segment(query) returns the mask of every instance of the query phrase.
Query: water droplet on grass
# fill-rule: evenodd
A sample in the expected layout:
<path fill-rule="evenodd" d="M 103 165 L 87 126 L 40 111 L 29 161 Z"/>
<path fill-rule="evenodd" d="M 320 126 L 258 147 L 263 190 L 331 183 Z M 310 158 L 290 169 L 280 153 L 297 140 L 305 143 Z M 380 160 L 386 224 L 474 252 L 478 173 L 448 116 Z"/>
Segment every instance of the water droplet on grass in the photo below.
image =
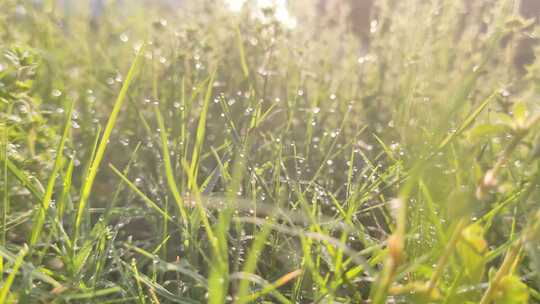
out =
<path fill-rule="evenodd" d="M 120 34 L 119 38 L 122 42 L 126 43 L 124 42 L 128 42 L 129 38 L 127 34 L 126 33 L 121 33 L 123 34 Z"/>
<path fill-rule="evenodd" d="M 378 27 L 378 21 L 376 20 L 372 20 L 370 24 L 370 31 L 371 33 L 375 33 L 377 31 Z"/>
<path fill-rule="evenodd" d="M 123 146 L 128 146 L 129 144 L 129 139 L 125 138 L 127 139 L 121 139 L 120 142 Z"/>
<path fill-rule="evenodd" d="M 53 89 L 51 93 L 52 96 L 54 97 L 58 97 L 62 95 L 62 92 L 58 89 Z"/>

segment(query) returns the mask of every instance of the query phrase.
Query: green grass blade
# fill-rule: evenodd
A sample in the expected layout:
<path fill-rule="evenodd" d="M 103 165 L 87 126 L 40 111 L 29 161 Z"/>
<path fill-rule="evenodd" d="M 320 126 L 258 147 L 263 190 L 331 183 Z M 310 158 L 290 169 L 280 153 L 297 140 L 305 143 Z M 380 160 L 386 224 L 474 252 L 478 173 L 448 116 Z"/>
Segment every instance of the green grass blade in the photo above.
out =
<path fill-rule="evenodd" d="M 66 295 L 61 298 L 65 299 L 67 301 L 85 300 L 89 300 L 94 298 L 99 297 L 107 296 L 113 294 L 120 293 L 124 290 L 120 287 L 116 286 L 112 287 L 111 287 L 103 289 L 90 292 L 86 292 L 74 294 Z"/>
<path fill-rule="evenodd" d="M 245 54 L 244 44 L 242 38 L 242 36 L 239 28 L 237 26 L 236 30 L 236 34 L 238 47 L 242 71 L 245 79 L 249 79 L 249 70 L 246 57 Z"/>
<path fill-rule="evenodd" d="M 91 193 L 94 181 L 108 145 L 109 139 L 115 125 L 117 118 L 128 92 L 131 83 L 142 60 L 145 49 L 143 45 L 137 54 L 131 66 L 117 98 L 106 126 L 97 150 L 95 157 L 92 162 L 87 176 L 82 188 L 81 198 L 79 203 L 77 215 L 75 222 L 74 233 L 74 241 L 78 238 L 79 231 L 86 205 Z"/>
<path fill-rule="evenodd" d="M 202 148 L 204 141 L 206 130 L 206 123 L 210 100 L 212 96 L 213 87 L 214 79 L 216 72 L 215 70 L 210 77 L 208 81 L 207 88 L 203 102 L 196 134 L 195 144 L 193 149 L 191 167 L 191 174 L 193 177 L 192 182 L 196 182 L 198 174 L 198 165 Z M 190 189 L 194 185 L 190 183 Z"/>
<path fill-rule="evenodd" d="M 463 122 L 456 132 L 453 132 L 446 136 L 443 141 L 439 145 L 438 149 L 442 149 L 456 137 L 461 134 L 464 130 L 468 128 L 482 112 L 485 108 L 491 101 L 495 99 L 497 92 L 494 92 L 479 105 Z"/>
<path fill-rule="evenodd" d="M 55 288 L 63 286 L 59 282 L 47 274 L 43 273 L 41 269 L 37 269 L 33 265 L 28 263 L 25 263 L 20 266 L 24 271 L 31 274 L 31 276 L 37 279 L 50 285 Z M 0 245 L 0 255 L 6 260 L 11 262 L 15 264 L 18 257 L 10 252 L 4 247 Z"/>
<path fill-rule="evenodd" d="M 24 257 L 25 257 L 28 251 L 28 247 L 25 246 L 20 250 L 18 255 L 15 261 L 14 260 L 13 268 L 11 272 L 6 280 L 3 284 L 0 290 L 0 303 L 6 303 L 6 299 L 7 297 L 16 275 L 18 274 L 19 270 L 22 265 L 24 261 Z"/>
<path fill-rule="evenodd" d="M 126 183 L 130 189 L 134 191 L 136 194 L 140 196 L 142 200 L 146 203 L 149 208 L 153 209 L 163 216 L 166 220 L 170 221 L 171 217 L 154 202 L 140 190 L 121 172 L 115 167 L 111 164 L 109 164 L 109 166 L 113 171 L 116 175 L 120 177 L 122 181 Z"/>
<path fill-rule="evenodd" d="M 7 220 L 9 209 L 9 204 L 8 181 L 8 172 L 7 161 L 4 161 L 2 173 L 3 177 L 3 187 L 2 191 L 4 196 L 2 203 L 2 227 L 0 239 L 1 243 L 1 247 L 6 245 Z M 8 130 L 7 125 L 3 124 L 2 127 L 2 140 L 0 148 L 1 148 L 0 154 L 4 157 L 2 158 L 8 160 Z M 0 273 L 3 273 L 4 262 L 3 257 L 0 257 Z"/>
<path fill-rule="evenodd" d="M 57 176 L 62 166 L 64 156 L 63 152 L 68 133 L 70 129 L 71 123 L 71 117 L 74 105 L 73 101 L 69 107 L 66 116 L 66 121 L 64 126 L 64 130 L 61 138 L 56 150 L 56 159 L 54 163 L 53 168 L 51 172 L 45 193 L 40 207 L 36 215 L 33 227 L 31 234 L 30 245 L 32 246 L 36 244 L 39 239 L 44 223 L 46 215 L 48 209 L 53 195 L 54 189 L 56 182 Z"/>
<path fill-rule="evenodd" d="M 166 131 L 164 122 L 158 107 L 156 105 L 155 109 L 155 113 L 160 131 L 160 135 L 163 160 L 164 160 L 165 172 L 168 186 L 174 198 L 180 213 L 184 225 L 187 224 L 188 218 L 188 214 L 185 207 L 184 201 L 181 195 L 176 182 L 173 171 L 173 167 L 171 162 L 168 144 L 168 137 Z"/>
<path fill-rule="evenodd" d="M 70 192 L 72 184 L 73 173 L 74 165 L 74 159 L 72 158 L 69 163 L 64 177 L 63 188 L 62 194 L 59 200 L 57 210 L 57 219 L 59 223 L 63 222 L 67 202 L 71 199 L 70 196 Z M 71 203 L 70 205 L 71 209 L 73 207 Z"/>
<path fill-rule="evenodd" d="M 253 273 L 255 270 L 257 265 L 257 261 L 269 235 L 271 231 L 272 220 L 268 220 L 263 226 L 261 230 L 255 237 L 253 244 L 250 249 L 245 263 L 242 272 L 247 273 Z M 247 297 L 249 290 L 249 281 L 245 280 L 241 280 L 239 285 L 237 294 L 237 298 L 243 298 Z"/>
<path fill-rule="evenodd" d="M 259 298 L 265 295 L 274 291 L 275 290 L 300 276 L 302 272 L 301 270 L 295 270 L 284 275 L 274 282 L 265 286 L 260 290 L 246 297 L 238 299 L 238 303 L 251 303 L 255 301 Z"/>
<path fill-rule="evenodd" d="M 141 304 L 145 304 L 146 302 L 144 293 L 142 288 L 139 271 L 138 272 L 137 264 L 135 259 L 132 259 L 131 264 L 131 270 L 134 274 L 134 278 L 135 278 L 138 296 L 139 302 Z"/>
<path fill-rule="evenodd" d="M 2 155 L 2 160 L 10 173 L 14 175 L 17 180 L 21 183 L 21 185 L 27 189 L 37 201 L 41 202 L 43 199 L 43 191 L 34 185 L 34 184 L 25 172 L 17 167 L 16 165 L 7 158 L 4 158 L 4 155 Z"/>

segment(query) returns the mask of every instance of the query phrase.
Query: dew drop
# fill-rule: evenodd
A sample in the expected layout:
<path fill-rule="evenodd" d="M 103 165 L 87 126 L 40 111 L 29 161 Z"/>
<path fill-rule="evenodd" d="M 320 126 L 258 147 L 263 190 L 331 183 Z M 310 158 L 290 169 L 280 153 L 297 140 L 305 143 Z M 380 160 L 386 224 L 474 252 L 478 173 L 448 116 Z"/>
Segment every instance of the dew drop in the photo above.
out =
<path fill-rule="evenodd" d="M 58 89 L 53 89 L 51 93 L 52 96 L 54 97 L 58 97 L 62 95 L 62 92 Z"/>
<path fill-rule="evenodd" d="M 125 33 L 121 33 L 119 37 L 120 41 L 124 42 L 124 43 L 129 41 L 129 38 L 127 34 Z"/>

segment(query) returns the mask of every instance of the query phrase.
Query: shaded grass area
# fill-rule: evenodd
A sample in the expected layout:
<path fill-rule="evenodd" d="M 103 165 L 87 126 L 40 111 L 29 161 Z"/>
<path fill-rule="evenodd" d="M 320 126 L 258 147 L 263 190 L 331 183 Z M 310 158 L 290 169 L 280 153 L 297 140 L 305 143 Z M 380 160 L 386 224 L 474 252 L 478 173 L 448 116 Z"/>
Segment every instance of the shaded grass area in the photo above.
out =
<path fill-rule="evenodd" d="M 2 198 L 0 260 L 0 303 L 515 303 L 538 302 L 539 231 L 538 194 L 538 65 L 534 62 L 523 71 L 512 66 L 520 40 L 537 33 L 533 23 L 517 15 L 514 1 L 461 2 L 457 1 L 375 1 L 369 39 L 356 37 L 339 18 L 345 11 L 318 17 L 311 1 L 292 2 L 291 10 L 299 22 L 295 29 L 277 21 L 271 9 L 244 8 L 241 12 L 231 12 L 215 1 L 188 1 L 175 10 L 136 1 L 122 7 L 112 0 L 97 22 L 89 22 L 87 8 L 69 10 L 54 1 L 39 2 L 7 0 L 0 2 L 0 30 L 1 188 Z"/>

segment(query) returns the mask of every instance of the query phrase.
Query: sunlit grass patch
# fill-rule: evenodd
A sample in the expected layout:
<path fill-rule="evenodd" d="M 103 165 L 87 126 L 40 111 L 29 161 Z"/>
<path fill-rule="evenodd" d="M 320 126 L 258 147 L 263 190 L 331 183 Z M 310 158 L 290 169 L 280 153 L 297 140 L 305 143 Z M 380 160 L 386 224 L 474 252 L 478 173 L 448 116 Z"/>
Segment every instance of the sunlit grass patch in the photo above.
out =
<path fill-rule="evenodd" d="M 360 32 L 348 18 L 348 6 L 336 0 L 334 12 L 326 12 L 311 1 L 285 2 L 249 1 L 233 10 L 222 1 L 184 1 L 180 3 L 106 2 L 99 14 L 90 14 L 88 8 L 74 2 L 5 0 L 0 3 L 0 189 L 2 206 L 0 214 L 0 303 L 525 303 L 539 301 L 538 153 L 537 63 L 518 67 L 515 58 L 536 30 L 535 22 L 521 18 L 513 1 L 375 1 L 369 27 Z"/>

